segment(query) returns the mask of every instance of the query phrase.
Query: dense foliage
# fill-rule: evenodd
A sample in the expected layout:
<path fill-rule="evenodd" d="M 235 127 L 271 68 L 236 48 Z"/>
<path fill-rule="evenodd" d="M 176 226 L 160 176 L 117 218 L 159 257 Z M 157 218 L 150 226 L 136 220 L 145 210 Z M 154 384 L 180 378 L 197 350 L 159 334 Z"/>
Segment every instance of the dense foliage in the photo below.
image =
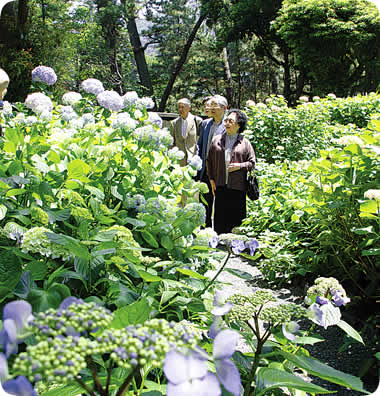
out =
<path fill-rule="evenodd" d="M 314 160 L 307 171 L 313 174 L 308 181 L 322 179 L 321 193 L 326 194 L 325 200 L 312 201 L 311 192 L 296 183 L 300 198 L 287 199 L 286 180 L 300 178 L 302 163 L 296 168 L 288 161 L 278 168 L 279 164 L 262 165 L 263 194 L 258 209 L 267 214 L 267 223 L 252 222 L 247 229 L 248 236 L 236 234 L 217 235 L 212 229 L 200 229 L 206 214 L 197 197 L 206 185 L 192 180 L 200 163 L 195 156 L 185 168 L 178 165 L 184 154 L 172 146 L 172 138 L 157 115 L 146 110 L 153 105 L 152 99 L 128 91 L 123 97 L 114 91 L 106 91 L 100 81 L 91 78 L 81 83 L 81 92 L 70 92 L 54 98 L 43 92 L 58 79 L 52 69 L 40 66 L 32 74 L 35 86 L 43 91 L 29 94 L 24 103 L 3 106 L 5 134 L 0 140 L 0 247 L 0 296 L 3 308 L 1 334 L 0 379 L 5 391 L 18 395 L 77 395 L 85 392 L 90 395 L 156 394 L 160 395 L 209 394 L 258 395 L 286 388 L 288 392 L 329 393 L 325 389 L 294 374 L 298 370 L 364 393 L 360 379 L 334 369 L 311 357 L 304 346 L 322 341 L 312 334 L 315 326 L 339 326 L 356 342 L 363 342 L 361 335 L 342 319 L 340 308 L 351 300 L 335 278 L 320 278 L 308 289 L 305 304 L 279 303 L 270 290 L 258 290 L 250 295 L 224 296 L 217 276 L 225 269 L 231 255 L 250 253 L 266 274 L 265 260 L 271 263 L 274 273 L 291 277 L 298 268 L 277 266 L 277 262 L 288 263 L 285 249 L 289 250 L 304 275 L 293 246 L 305 247 L 304 240 L 296 240 L 294 232 L 309 214 L 318 218 L 317 208 L 345 210 L 351 222 L 349 202 L 357 209 L 357 199 L 364 199 L 359 208 L 364 226 L 353 231 L 365 245 L 361 251 L 345 249 L 346 255 L 362 256 L 376 254 L 376 215 L 368 191 L 362 196 L 364 191 L 374 185 L 376 136 L 367 130 L 359 138 L 371 146 L 360 148 L 356 143 L 329 151 L 329 162 L 338 161 L 332 179 L 323 161 Z M 244 337 L 250 352 L 235 351 L 240 337 Z M 314 324 L 307 330 L 298 328 L 298 320 L 311 320 Z M 351 172 L 354 165 L 363 182 L 357 187 Z M 355 200 L 346 198 L 348 188 L 352 188 Z M 331 189 L 325 191 L 323 178 L 329 179 Z M 206 271 L 218 265 L 215 275 Z M 277 223 L 289 227 L 286 234 Z M 286 200 L 287 212 L 279 210 Z M 346 206 L 331 205 L 334 199 Z M 272 209 L 269 199 L 277 196 Z M 274 183 L 285 190 L 276 192 Z M 279 246 L 277 236 L 285 242 Z"/>

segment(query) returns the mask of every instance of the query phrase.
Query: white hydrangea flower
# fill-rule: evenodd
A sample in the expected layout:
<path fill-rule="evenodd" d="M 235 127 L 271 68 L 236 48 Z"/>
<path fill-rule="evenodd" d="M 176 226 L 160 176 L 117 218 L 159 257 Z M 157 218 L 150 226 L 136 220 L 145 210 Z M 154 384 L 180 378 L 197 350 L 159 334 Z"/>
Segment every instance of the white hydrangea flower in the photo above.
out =
<path fill-rule="evenodd" d="M 82 99 L 82 95 L 80 93 L 74 92 L 66 92 L 62 97 L 62 101 L 65 105 L 69 105 L 71 106 L 75 104 L 81 100 Z"/>
<path fill-rule="evenodd" d="M 149 97 L 141 97 L 143 98 L 139 99 L 139 103 L 143 106 L 148 109 L 150 109 L 154 108 L 154 101 Z"/>
<path fill-rule="evenodd" d="M 85 80 L 81 83 L 81 85 L 82 89 L 87 93 L 98 95 L 99 94 L 105 90 L 102 83 L 98 80 L 94 78 L 90 78 Z"/>
<path fill-rule="evenodd" d="M 38 123 L 38 118 L 35 116 L 29 116 L 24 120 L 24 124 L 29 126 Z"/>
<path fill-rule="evenodd" d="M 121 96 L 115 91 L 103 91 L 97 95 L 97 100 L 100 106 L 101 106 L 111 111 L 120 111 L 124 106 L 124 104 Z"/>
<path fill-rule="evenodd" d="M 267 108 L 266 104 L 259 102 L 261 103 L 257 103 L 256 106 L 257 107 L 260 109 L 266 109 Z"/>
<path fill-rule="evenodd" d="M 60 111 L 61 119 L 67 122 L 71 121 L 72 120 L 76 120 L 78 117 L 77 113 L 74 110 L 71 106 L 62 106 L 58 108 L 59 113 Z"/>
<path fill-rule="evenodd" d="M 46 110 L 51 111 L 52 111 L 53 107 L 53 104 L 50 98 L 44 94 L 40 92 L 35 92 L 37 93 L 32 93 L 28 95 L 25 101 L 25 105 L 32 110 L 37 113 L 41 113 Z"/>
<path fill-rule="evenodd" d="M 8 115 L 6 116 L 12 115 L 12 106 L 8 101 L 4 101 L 3 104 L 3 115 Z"/>
<path fill-rule="evenodd" d="M 51 111 L 45 110 L 43 111 L 39 114 L 40 121 L 41 120 L 47 122 L 51 121 L 53 116 Z"/>
<path fill-rule="evenodd" d="M 364 194 L 364 197 L 368 199 L 376 200 L 380 200 L 380 190 L 376 189 L 369 189 L 371 190 L 367 190 Z"/>
<path fill-rule="evenodd" d="M 251 100 L 247 100 L 246 103 L 246 107 L 254 107 L 256 105 L 255 101 Z"/>
<path fill-rule="evenodd" d="M 331 99 L 336 99 L 337 98 L 335 94 L 331 93 L 330 93 L 326 96 Z"/>
<path fill-rule="evenodd" d="M 184 158 L 185 154 L 185 153 L 176 146 L 175 146 L 168 151 L 168 155 L 170 159 L 176 159 L 180 161 L 180 160 Z"/>
<path fill-rule="evenodd" d="M 129 106 L 135 104 L 138 100 L 138 93 L 137 95 L 136 91 L 128 91 L 130 92 L 126 92 L 122 97 L 124 105 L 125 106 Z"/>
<path fill-rule="evenodd" d="M 320 97 L 318 96 L 313 96 L 312 100 L 314 101 L 312 102 L 316 102 L 320 101 Z"/>
<path fill-rule="evenodd" d="M 189 165 L 198 171 L 202 169 L 202 160 L 198 155 L 194 155 L 192 158 L 188 159 L 188 165 Z"/>
<path fill-rule="evenodd" d="M 211 228 L 206 228 L 204 229 L 199 229 L 195 231 L 195 238 L 193 241 L 193 245 L 200 246 L 209 246 L 209 241 L 213 238 L 217 237 L 219 235 Z"/>
<path fill-rule="evenodd" d="M 147 122 L 149 122 L 153 124 L 159 126 L 157 127 L 162 128 L 163 124 L 163 121 L 161 117 L 155 112 L 149 112 Z"/>
<path fill-rule="evenodd" d="M 306 103 L 309 102 L 309 98 L 306 96 L 301 96 L 300 98 L 299 96 L 299 101 L 302 102 Z"/>
<path fill-rule="evenodd" d="M 116 118 L 112 123 L 112 127 L 115 128 L 124 128 L 133 129 L 137 126 L 137 122 L 133 119 L 131 117 L 129 113 L 124 112 L 122 113 L 118 113 Z"/>
<path fill-rule="evenodd" d="M 143 112 L 142 114 L 141 110 L 138 109 L 134 111 L 134 117 L 135 119 L 139 119 L 143 117 Z"/>

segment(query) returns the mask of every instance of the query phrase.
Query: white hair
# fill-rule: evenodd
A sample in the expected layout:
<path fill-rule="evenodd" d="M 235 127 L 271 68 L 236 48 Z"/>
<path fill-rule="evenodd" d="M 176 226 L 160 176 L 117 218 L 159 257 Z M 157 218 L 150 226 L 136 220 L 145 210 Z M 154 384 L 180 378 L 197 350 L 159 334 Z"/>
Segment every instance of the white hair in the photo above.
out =
<path fill-rule="evenodd" d="M 182 103 L 188 106 L 189 107 L 191 107 L 191 101 L 190 103 L 189 99 L 185 98 L 183 98 L 177 101 L 179 102 L 177 102 L 178 104 Z"/>
<path fill-rule="evenodd" d="M 223 106 L 227 108 L 228 104 L 227 99 L 223 96 L 219 95 L 215 95 L 210 99 L 213 101 L 217 103 L 218 105 Z"/>

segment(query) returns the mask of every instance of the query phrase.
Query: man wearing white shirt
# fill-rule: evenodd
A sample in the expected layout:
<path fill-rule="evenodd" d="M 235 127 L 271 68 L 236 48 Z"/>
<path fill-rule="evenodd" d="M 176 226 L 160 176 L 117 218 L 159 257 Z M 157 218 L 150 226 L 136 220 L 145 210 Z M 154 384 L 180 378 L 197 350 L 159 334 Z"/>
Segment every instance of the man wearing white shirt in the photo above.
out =
<path fill-rule="evenodd" d="M 176 146 L 185 153 L 185 157 L 180 162 L 181 166 L 185 166 L 189 160 L 197 153 L 197 141 L 199 134 L 199 129 L 202 119 L 199 117 L 191 114 L 191 103 L 187 98 L 183 98 L 178 101 L 178 112 L 180 116 L 171 122 L 171 126 L 170 130 L 174 140 L 174 145 Z"/>

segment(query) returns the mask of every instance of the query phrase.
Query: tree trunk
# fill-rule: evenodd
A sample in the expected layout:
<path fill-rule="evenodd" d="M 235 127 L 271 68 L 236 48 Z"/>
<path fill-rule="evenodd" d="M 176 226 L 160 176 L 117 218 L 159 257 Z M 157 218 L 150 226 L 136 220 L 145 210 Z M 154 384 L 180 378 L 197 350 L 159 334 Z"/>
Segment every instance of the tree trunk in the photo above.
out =
<path fill-rule="evenodd" d="M 179 60 L 173 69 L 171 73 L 170 78 L 163 95 L 158 109 L 159 112 L 163 112 L 165 110 L 166 104 L 172 90 L 175 81 L 182 67 L 186 60 L 190 48 L 198 30 L 206 18 L 207 14 L 201 14 L 192 31 L 184 47 Z"/>
<path fill-rule="evenodd" d="M 305 70 L 301 69 L 297 80 L 296 89 L 296 99 L 295 97 L 296 101 L 302 94 L 305 83 L 306 78 L 306 74 Z"/>
<path fill-rule="evenodd" d="M 140 82 L 144 90 L 144 94 L 149 96 L 153 96 L 153 89 L 147 64 L 146 62 L 144 48 L 142 47 L 140 37 L 137 28 L 136 21 L 134 17 L 128 17 L 127 29 L 128 29 L 129 36 L 133 51 L 138 73 L 140 78 Z"/>
<path fill-rule="evenodd" d="M 235 107 L 234 97 L 233 92 L 233 84 L 231 72 L 228 57 L 227 48 L 223 46 L 223 54 L 224 70 L 224 74 L 226 85 L 226 96 L 227 100 L 231 107 Z"/>
<path fill-rule="evenodd" d="M 19 0 L 18 4 L 17 21 L 17 29 L 19 33 L 20 40 L 24 43 L 25 42 L 26 32 L 26 25 L 29 13 L 28 0 Z"/>
<path fill-rule="evenodd" d="M 291 102 L 291 84 L 290 71 L 289 56 L 289 52 L 287 49 L 283 49 L 284 61 L 283 65 L 284 71 L 284 96 L 286 100 L 290 105 Z"/>

